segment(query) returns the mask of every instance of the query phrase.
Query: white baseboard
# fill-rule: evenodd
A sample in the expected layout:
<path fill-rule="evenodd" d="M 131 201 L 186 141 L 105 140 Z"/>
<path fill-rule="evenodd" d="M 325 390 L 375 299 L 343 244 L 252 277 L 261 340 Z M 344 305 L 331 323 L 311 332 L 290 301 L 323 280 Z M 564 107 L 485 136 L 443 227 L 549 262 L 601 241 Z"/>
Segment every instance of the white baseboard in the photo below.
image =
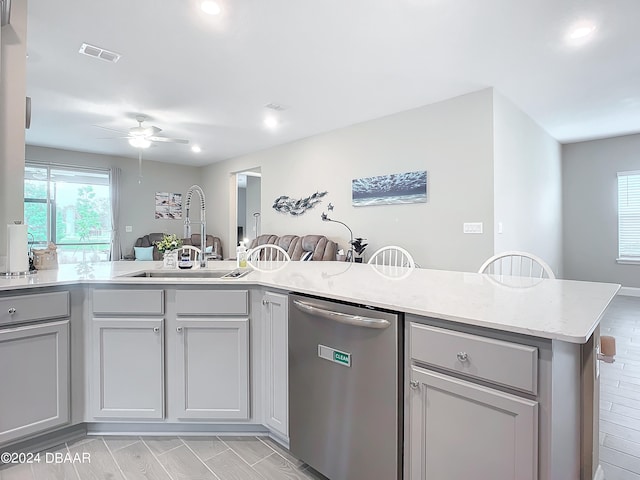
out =
<path fill-rule="evenodd" d="M 634 287 L 622 287 L 618 293 L 618 295 L 640 297 L 640 288 Z"/>

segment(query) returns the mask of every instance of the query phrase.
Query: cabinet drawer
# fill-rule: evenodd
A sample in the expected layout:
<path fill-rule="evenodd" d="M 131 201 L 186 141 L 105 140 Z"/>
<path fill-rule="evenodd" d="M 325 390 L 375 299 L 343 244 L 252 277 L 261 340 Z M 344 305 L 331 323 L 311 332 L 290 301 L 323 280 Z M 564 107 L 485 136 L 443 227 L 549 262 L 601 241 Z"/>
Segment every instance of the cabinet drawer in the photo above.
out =
<path fill-rule="evenodd" d="M 537 393 L 537 364 L 538 352 L 537 348 L 454 331 L 447 330 L 415 323 L 410 323 L 410 354 L 413 359 L 442 368 L 535 394 Z"/>
<path fill-rule="evenodd" d="M 123 314 L 155 315 L 164 313 L 163 290 L 134 290 L 93 290 L 92 305 L 94 314 L 110 314 L 114 315 Z"/>
<path fill-rule="evenodd" d="M 177 315 L 248 315 L 248 290 L 178 290 L 176 294 Z"/>
<path fill-rule="evenodd" d="M 0 325 L 40 320 L 44 319 L 65 317 L 69 315 L 69 291 L 56 292 L 37 294 L 31 294 L 20 296 L 0 298 Z"/>

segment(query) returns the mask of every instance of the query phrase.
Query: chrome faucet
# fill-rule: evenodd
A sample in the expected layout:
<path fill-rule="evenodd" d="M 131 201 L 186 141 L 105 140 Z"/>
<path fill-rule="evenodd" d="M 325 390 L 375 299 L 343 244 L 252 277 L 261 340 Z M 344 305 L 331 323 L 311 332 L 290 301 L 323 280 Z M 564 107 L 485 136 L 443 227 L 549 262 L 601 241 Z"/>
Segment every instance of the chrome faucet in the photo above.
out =
<path fill-rule="evenodd" d="M 205 198 L 204 192 L 200 186 L 196 185 L 192 185 L 188 190 L 186 194 L 185 208 L 186 212 L 184 222 L 184 234 L 185 238 L 191 238 L 191 226 L 190 213 L 191 199 L 194 192 L 199 195 L 201 207 L 200 222 L 193 222 L 195 223 L 199 223 L 201 227 L 200 232 L 201 240 L 200 267 L 202 268 L 206 267 L 205 250 L 206 252 L 206 221 Z"/>

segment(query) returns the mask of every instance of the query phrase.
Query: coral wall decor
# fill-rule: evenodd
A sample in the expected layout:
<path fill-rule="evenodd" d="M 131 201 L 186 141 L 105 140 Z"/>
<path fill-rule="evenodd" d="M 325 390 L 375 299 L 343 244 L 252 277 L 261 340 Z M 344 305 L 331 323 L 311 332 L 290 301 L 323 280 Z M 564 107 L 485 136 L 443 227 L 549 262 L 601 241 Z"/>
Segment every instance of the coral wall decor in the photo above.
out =
<path fill-rule="evenodd" d="M 315 206 L 328 192 L 324 191 L 325 192 L 316 192 L 309 196 L 301 199 L 293 199 L 287 196 L 281 196 L 275 199 L 273 207 L 277 212 L 298 216 L 304 213 Z"/>

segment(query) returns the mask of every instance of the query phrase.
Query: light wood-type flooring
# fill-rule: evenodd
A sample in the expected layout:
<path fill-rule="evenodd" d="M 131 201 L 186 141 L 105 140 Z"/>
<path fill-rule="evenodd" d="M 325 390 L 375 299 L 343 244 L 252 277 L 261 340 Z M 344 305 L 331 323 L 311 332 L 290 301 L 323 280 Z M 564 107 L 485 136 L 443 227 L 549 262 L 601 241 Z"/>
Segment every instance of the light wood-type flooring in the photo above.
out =
<path fill-rule="evenodd" d="M 218 480 L 318 480 L 326 478 L 311 470 L 270 439 L 262 437 L 88 437 L 73 443 L 65 444 L 41 454 L 41 458 L 46 461 L 46 453 L 68 455 L 73 460 L 78 453 L 78 463 L 34 463 L 30 465 L 17 465 L 0 469 L 0 480 Z M 82 454 L 90 455 L 90 461 L 82 462 Z"/>
<path fill-rule="evenodd" d="M 607 310 L 601 325 L 601 335 L 610 335 L 616 337 L 617 349 L 616 361 L 612 364 L 600 363 L 601 367 L 600 454 L 600 458 L 607 480 L 640 480 L 640 297 L 617 296 Z"/>
<path fill-rule="evenodd" d="M 91 453 L 91 463 L 61 464 L 38 464 L 7 467 L 0 469 L 0 480 L 83 480 L 87 479 L 132 480 L 315 480 L 323 478 L 271 440 L 261 437 L 88 437 L 78 442 L 62 445 L 52 451 L 72 454 Z M 607 480 L 640 480 L 640 297 L 617 296 L 607 311 L 601 325 L 601 335 L 615 335 L 617 342 L 616 362 L 612 364 L 601 364 L 600 458 Z"/>

